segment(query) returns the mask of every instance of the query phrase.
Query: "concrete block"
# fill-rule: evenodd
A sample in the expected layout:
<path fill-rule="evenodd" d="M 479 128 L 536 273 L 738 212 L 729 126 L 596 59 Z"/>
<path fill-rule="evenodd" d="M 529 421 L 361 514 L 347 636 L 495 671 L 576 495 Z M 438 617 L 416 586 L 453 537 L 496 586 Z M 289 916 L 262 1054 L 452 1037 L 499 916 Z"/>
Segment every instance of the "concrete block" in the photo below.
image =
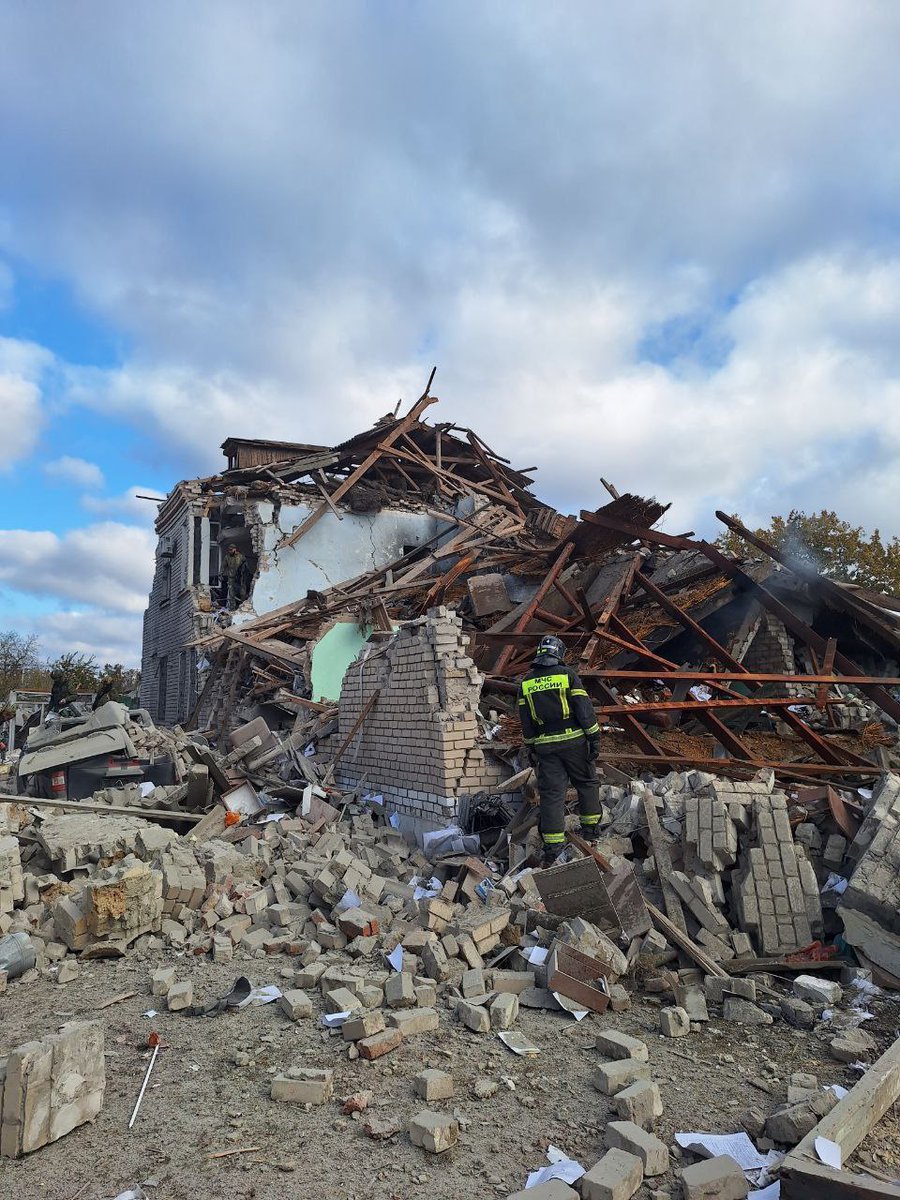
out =
<path fill-rule="evenodd" d="M 324 993 L 325 1011 L 329 1014 L 343 1012 L 354 1014 L 362 1012 L 365 1007 L 354 992 L 345 987 L 339 987 Z"/>
<path fill-rule="evenodd" d="M 419 1073 L 414 1079 L 415 1094 L 419 1097 L 429 1102 L 453 1098 L 454 1093 L 454 1083 L 451 1075 L 439 1070 L 428 1069 Z"/>
<path fill-rule="evenodd" d="M 438 1015 L 436 1010 L 429 1008 L 415 1008 L 411 1009 L 393 1011 L 388 1018 L 389 1027 L 399 1029 L 405 1038 L 419 1034 L 436 1031 L 439 1027 Z"/>
<path fill-rule="evenodd" d="M 662 1115 L 663 1109 L 659 1087 L 656 1083 L 649 1080 L 640 1080 L 616 1093 L 614 1100 L 614 1105 L 618 1116 L 623 1120 L 631 1122 L 649 1130 L 653 1128 L 657 1119 Z"/>
<path fill-rule="evenodd" d="M 530 1189 L 520 1191 L 510 1195 L 506 1200 L 579 1200 L 579 1193 L 560 1180 L 555 1179 Z"/>
<path fill-rule="evenodd" d="M 399 1047 L 403 1039 L 403 1034 L 399 1028 L 390 1028 L 358 1041 L 357 1045 L 361 1058 L 368 1060 L 374 1060 Z"/>
<path fill-rule="evenodd" d="M 617 1122 L 608 1122 L 606 1130 L 607 1142 L 610 1148 L 624 1150 L 640 1159 L 643 1166 L 645 1176 L 651 1177 L 663 1174 L 669 1169 L 669 1151 L 666 1145 L 653 1134 L 641 1128 L 632 1122 Z"/>
<path fill-rule="evenodd" d="M 483 970 L 477 969 L 470 969 L 465 971 L 460 982 L 460 989 L 464 998 L 469 999 L 476 996 L 484 995 L 488 989 L 486 983 Z"/>
<path fill-rule="evenodd" d="M 811 975 L 801 975 L 794 979 L 793 989 L 796 996 L 817 1007 L 830 1007 L 840 1002 L 843 994 L 840 985 L 834 981 Z"/>
<path fill-rule="evenodd" d="M 165 997 L 173 984 L 176 982 L 176 967 L 164 967 L 156 969 L 151 975 L 151 995 L 155 997 Z"/>
<path fill-rule="evenodd" d="M 723 1002 L 723 1019 L 730 1021 L 752 1025 L 769 1025 L 773 1023 L 773 1017 L 753 1003 L 735 996 L 726 995 Z"/>
<path fill-rule="evenodd" d="M 466 1027 L 474 1032 L 484 1033 L 489 1032 L 491 1025 L 491 1019 L 488 1010 L 478 1005 L 473 1004 L 461 999 L 456 1005 L 456 1016 Z"/>
<path fill-rule="evenodd" d="M 748 1196 L 749 1186 L 742 1170 L 736 1161 L 728 1155 L 721 1155 L 713 1158 L 704 1160 L 682 1169 L 681 1178 L 684 1200 L 743 1200 Z"/>
<path fill-rule="evenodd" d="M 404 971 L 391 975 L 386 981 L 384 987 L 384 999 L 389 1008 L 408 1008 L 416 1006 L 416 992 L 413 977 Z"/>
<path fill-rule="evenodd" d="M 276 1101 L 319 1105 L 327 1102 L 333 1094 L 333 1071 L 329 1069 L 295 1068 L 273 1078 L 271 1085 L 271 1099 Z"/>
<path fill-rule="evenodd" d="M 292 989 L 282 993 L 278 1003 L 282 1011 L 293 1021 L 312 1016 L 313 1007 L 311 999 L 304 990 Z"/>
<path fill-rule="evenodd" d="M 582 1178 L 580 1182 L 581 1193 L 583 1200 L 629 1200 L 640 1187 L 643 1180 L 643 1164 L 640 1158 L 624 1150 L 616 1148 L 608 1151 Z"/>
<path fill-rule="evenodd" d="M 660 1009 L 660 1031 L 665 1037 L 678 1038 L 686 1036 L 690 1033 L 690 1018 L 688 1014 L 683 1008 L 676 1006 L 667 1006 Z"/>
<path fill-rule="evenodd" d="M 499 1030 L 507 1030 L 511 1028 L 518 1016 L 519 1006 L 519 1000 L 517 995 L 512 993 L 500 993 L 490 1006 L 489 1013 L 491 1028 Z"/>
<path fill-rule="evenodd" d="M 192 983 L 189 981 L 173 984 L 169 989 L 166 998 L 169 1011 L 179 1011 L 192 1006 L 193 998 Z"/>
<path fill-rule="evenodd" d="M 379 1011 L 365 1012 L 360 1016 L 346 1020 L 341 1027 L 343 1039 L 349 1042 L 358 1041 L 362 1039 L 371 1037 L 385 1030 L 385 1022 L 383 1014 Z"/>
<path fill-rule="evenodd" d="M 636 1059 L 620 1059 L 599 1064 L 593 1072 L 593 1085 L 603 1094 L 613 1096 L 639 1080 L 650 1079 L 650 1070 L 648 1064 L 643 1063 Z"/>
<path fill-rule="evenodd" d="M 648 1049 L 646 1043 L 641 1040 L 615 1030 L 607 1030 L 599 1033 L 595 1040 L 595 1047 L 609 1060 L 634 1059 L 641 1062 L 648 1062 Z"/>
<path fill-rule="evenodd" d="M 444 1153 L 458 1143 L 459 1125 L 452 1117 L 436 1112 L 424 1110 L 408 1121 L 408 1131 L 412 1144 L 434 1154 Z"/>

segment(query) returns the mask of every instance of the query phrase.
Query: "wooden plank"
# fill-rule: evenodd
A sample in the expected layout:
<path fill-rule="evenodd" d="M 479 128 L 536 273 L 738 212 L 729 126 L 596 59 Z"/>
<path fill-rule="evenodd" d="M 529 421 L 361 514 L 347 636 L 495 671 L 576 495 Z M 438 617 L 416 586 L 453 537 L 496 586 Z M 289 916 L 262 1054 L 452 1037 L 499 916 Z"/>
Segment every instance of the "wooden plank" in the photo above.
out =
<path fill-rule="evenodd" d="M 680 899 L 669 881 L 673 868 L 669 845 L 664 838 L 653 794 L 648 789 L 644 789 L 642 802 L 648 826 L 648 832 L 663 896 L 666 911 L 670 920 L 687 936 L 688 932 Z"/>
<path fill-rule="evenodd" d="M 279 543 L 279 548 L 294 544 L 329 511 L 329 507 L 335 505 L 366 473 L 369 469 L 393 443 L 414 426 L 425 409 L 437 401 L 426 393 L 413 406 L 408 414 L 389 432 L 379 442 L 377 446 L 351 474 L 333 492 L 328 503 L 324 502 Z"/>
<path fill-rule="evenodd" d="M 25 807 L 39 807 L 57 809 L 66 812 L 91 812 L 119 816 L 133 816 L 155 820 L 183 821 L 189 823 L 199 823 L 202 819 L 200 814 L 177 812 L 162 809 L 142 808 L 136 806 L 108 805 L 86 801 L 78 801 L 46 799 L 0 793 L 0 801 L 15 803 Z"/>
<path fill-rule="evenodd" d="M 380 697 L 381 689 L 376 689 L 365 704 L 347 736 L 337 751 L 324 777 L 323 784 L 327 786 L 333 778 L 335 768 L 374 707 Z"/>
<path fill-rule="evenodd" d="M 825 654 L 820 666 L 820 672 L 825 675 L 832 674 L 835 656 L 837 649 L 837 638 L 828 637 Z M 817 687 L 816 703 L 820 710 L 824 709 L 828 697 L 829 685 L 822 684 Z"/>
<path fill-rule="evenodd" d="M 540 585 L 532 598 L 516 621 L 513 628 L 513 632 L 523 632 L 528 623 L 533 617 L 535 610 L 539 607 L 574 551 L 573 543 L 568 543 L 562 549 L 547 575 Z M 493 670 L 493 674 L 502 675 L 512 658 L 512 651 L 511 647 L 506 647 L 501 653 Z"/>
<path fill-rule="evenodd" d="M 826 1138 L 840 1146 L 842 1161 L 846 1161 L 886 1112 L 900 1097 L 900 1038 L 898 1038 L 848 1093 L 785 1158 L 781 1171 L 783 1200 L 820 1200 L 827 1197 L 844 1200 L 854 1197 L 900 1197 L 900 1188 L 873 1180 L 841 1170 L 837 1171 L 820 1163 L 815 1152 L 816 1138 Z"/>

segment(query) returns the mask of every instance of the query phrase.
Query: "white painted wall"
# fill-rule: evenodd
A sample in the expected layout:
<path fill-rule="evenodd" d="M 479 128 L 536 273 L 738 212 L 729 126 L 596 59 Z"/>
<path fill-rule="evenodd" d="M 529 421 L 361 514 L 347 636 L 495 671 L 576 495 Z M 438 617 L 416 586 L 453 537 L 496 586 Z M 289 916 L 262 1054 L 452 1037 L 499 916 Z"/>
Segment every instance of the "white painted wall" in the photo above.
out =
<path fill-rule="evenodd" d="M 374 513 L 358 514 L 345 511 L 340 522 L 330 510 L 294 545 L 276 551 L 277 543 L 312 511 L 310 505 L 282 506 L 278 526 L 273 524 L 274 509 L 271 503 L 258 502 L 256 508 L 264 528 L 264 548 L 252 597 L 253 610 L 259 615 L 300 599 L 311 589 L 323 590 L 373 569 L 384 566 L 402 555 L 404 546 L 419 545 L 435 536 L 440 522 L 422 512 L 385 509 Z"/>

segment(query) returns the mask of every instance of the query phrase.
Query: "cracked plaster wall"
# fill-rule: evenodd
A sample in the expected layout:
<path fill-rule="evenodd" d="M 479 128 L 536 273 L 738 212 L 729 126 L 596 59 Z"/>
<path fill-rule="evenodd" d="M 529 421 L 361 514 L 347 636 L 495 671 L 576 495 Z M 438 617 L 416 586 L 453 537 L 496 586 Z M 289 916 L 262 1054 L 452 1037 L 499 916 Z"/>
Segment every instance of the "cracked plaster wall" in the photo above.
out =
<path fill-rule="evenodd" d="M 330 510 L 295 545 L 276 549 L 282 538 L 305 519 L 312 510 L 313 505 L 284 505 L 276 512 L 272 503 L 258 502 L 247 506 L 247 520 L 259 558 L 259 566 L 251 597 L 253 613 L 246 613 L 247 618 L 265 613 L 303 597 L 310 589 L 323 590 L 376 568 L 383 567 L 403 554 L 405 546 L 419 545 L 435 536 L 440 522 L 422 511 L 383 509 L 377 512 L 360 514 L 345 511 L 340 522 Z"/>

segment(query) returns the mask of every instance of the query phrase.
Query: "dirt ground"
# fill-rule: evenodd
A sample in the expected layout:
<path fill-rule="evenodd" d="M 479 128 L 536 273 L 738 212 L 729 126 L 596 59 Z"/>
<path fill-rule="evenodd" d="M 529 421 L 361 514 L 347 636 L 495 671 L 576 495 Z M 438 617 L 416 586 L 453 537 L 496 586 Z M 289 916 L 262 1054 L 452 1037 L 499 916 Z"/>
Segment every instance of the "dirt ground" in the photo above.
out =
<path fill-rule="evenodd" d="M 548 1144 L 557 1145 L 588 1168 L 603 1154 L 606 1120 L 617 1118 L 610 1100 L 592 1087 L 596 1033 L 607 1026 L 644 1038 L 649 1046 L 652 1077 L 660 1084 L 665 1111 L 656 1133 L 670 1144 L 675 1130 L 736 1131 L 743 1111 L 752 1106 L 768 1112 L 783 1100 L 791 1071 L 814 1071 L 822 1083 L 854 1084 L 859 1074 L 830 1058 L 830 1026 L 807 1035 L 782 1024 L 756 1029 L 713 1020 L 702 1031 L 675 1042 L 658 1036 L 658 1006 L 638 997 L 629 1013 L 587 1016 L 580 1024 L 566 1014 L 522 1009 L 518 1025 L 543 1051 L 536 1059 L 519 1058 L 495 1036 L 467 1032 L 441 1006 L 441 1031 L 413 1038 L 374 1064 L 349 1060 L 344 1040 L 321 1029 L 315 1017 L 292 1024 L 274 1004 L 202 1019 L 161 1011 L 151 1019 L 141 1014 L 160 1003 L 149 995 L 149 971 L 161 963 L 177 962 L 179 979 L 193 979 L 196 1000 L 224 995 L 237 975 L 247 971 L 254 983 L 283 983 L 284 960 L 221 964 L 172 956 L 147 961 L 134 954 L 125 960 L 84 963 L 80 979 L 61 986 L 47 980 L 12 986 L 0 1000 L 0 1029 L 3 1049 L 54 1030 L 66 1020 L 99 1016 L 106 1029 L 107 1085 L 104 1107 L 97 1121 L 20 1161 L 0 1160 L 0 1200 L 105 1200 L 141 1183 L 151 1200 L 412 1200 L 456 1200 L 461 1196 L 503 1197 L 524 1187 L 527 1173 L 545 1164 Z M 342 1117 L 340 1101 L 350 1093 L 370 1089 L 374 1114 L 402 1122 L 427 1106 L 413 1094 L 412 1077 L 427 1066 L 452 1072 L 457 1096 L 432 1107 L 456 1113 L 462 1125 L 459 1147 L 437 1158 L 411 1146 L 404 1131 L 387 1141 L 373 1141 L 362 1128 L 365 1117 Z M 335 1068 L 335 1100 L 312 1109 L 269 1100 L 270 1076 L 291 1065 Z M 126 1127 L 145 1070 L 147 1034 L 155 1028 L 165 1041 L 134 1129 Z M 896 1007 L 888 1006 L 886 1018 L 866 1023 L 882 1050 L 896 1033 Z M 675 1155 L 670 1173 L 643 1185 L 641 1198 L 667 1187 L 677 1194 Z M 494 1080 L 499 1090 L 487 1099 L 475 1099 L 472 1086 L 479 1079 Z M 98 1012 L 96 1005 L 131 989 L 138 995 Z M 253 1151 L 229 1158 L 212 1159 L 217 1152 L 247 1148 Z"/>

